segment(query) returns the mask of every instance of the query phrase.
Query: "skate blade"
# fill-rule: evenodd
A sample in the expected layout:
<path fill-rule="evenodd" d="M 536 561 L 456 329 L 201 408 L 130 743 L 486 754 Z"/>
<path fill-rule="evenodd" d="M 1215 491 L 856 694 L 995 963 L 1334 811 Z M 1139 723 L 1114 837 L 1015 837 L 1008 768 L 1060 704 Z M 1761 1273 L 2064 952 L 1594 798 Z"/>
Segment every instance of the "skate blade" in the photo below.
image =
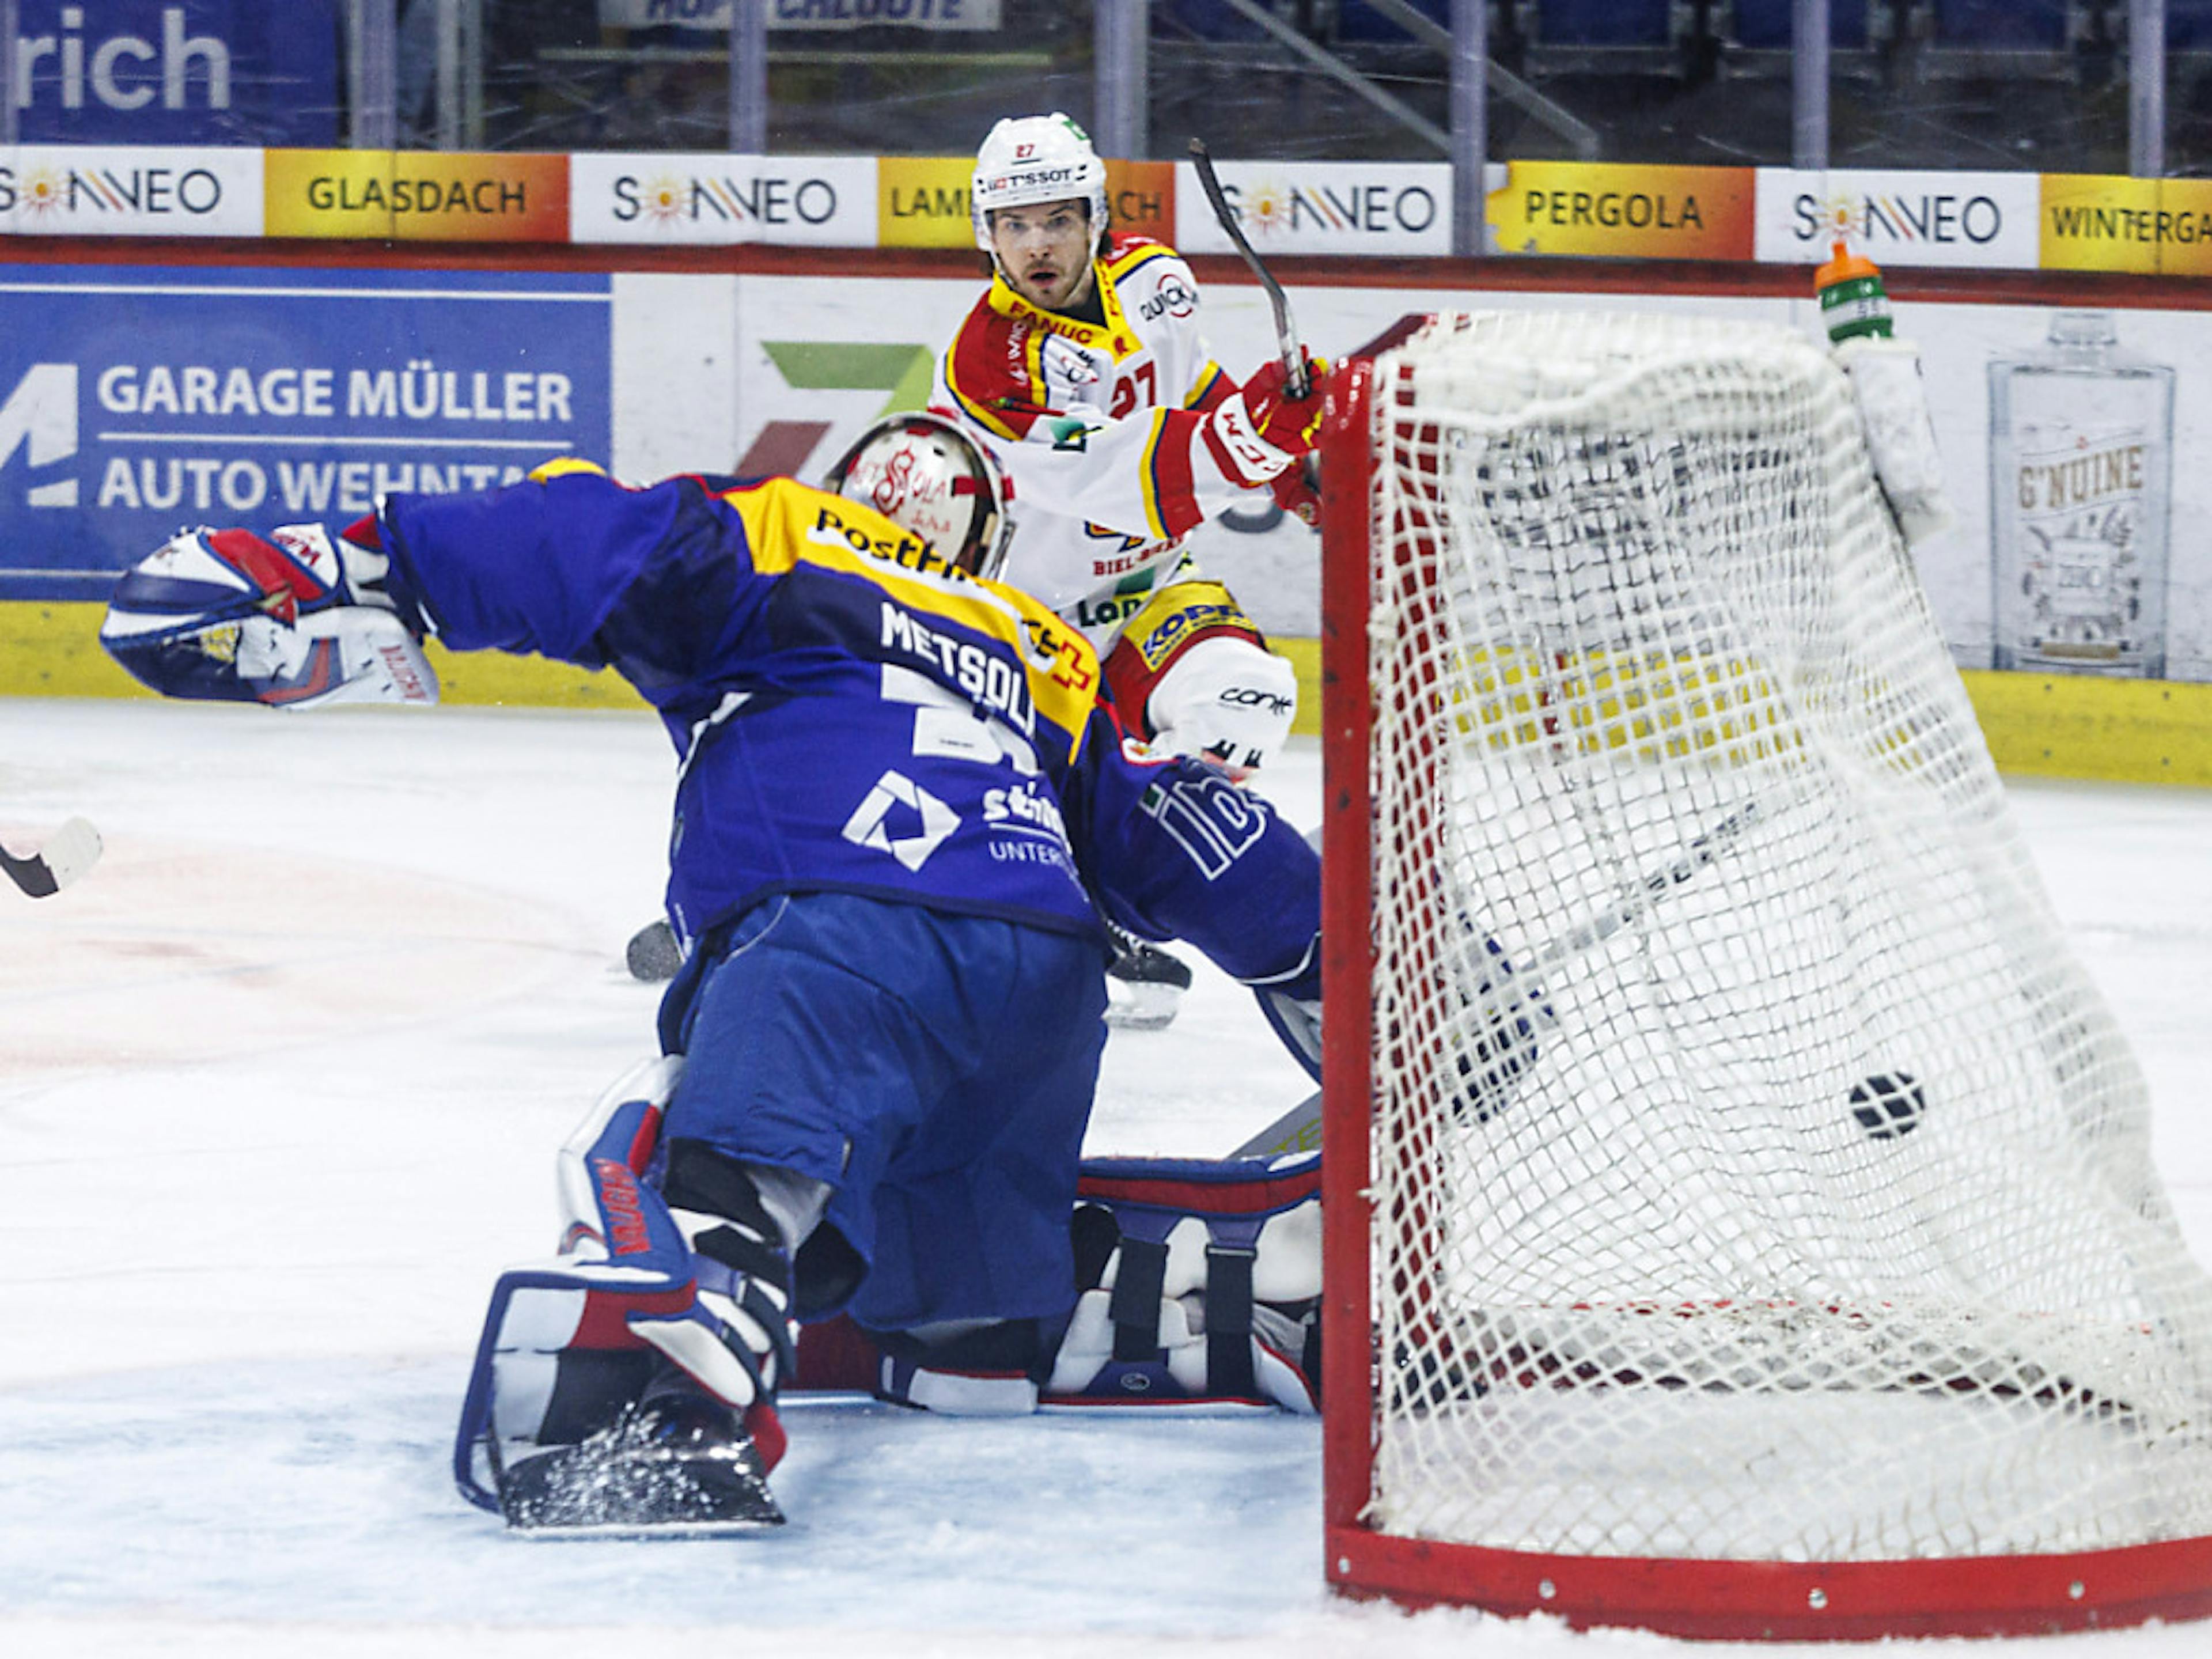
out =
<path fill-rule="evenodd" d="M 702 1536 L 763 1531 L 783 1525 L 786 1518 L 766 1484 L 757 1452 L 749 1444 L 720 1447 L 708 1453 L 587 1442 L 536 1456 L 502 1473 L 499 1491 L 501 1512 L 513 1533 L 536 1537 Z"/>
<path fill-rule="evenodd" d="M 614 1522 L 586 1525 L 535 1524 L 509 1520 L 508 1531 L 512 1536 L 533 1541 L 613 1541 L 654 1539 L 710 1539 L 739 1537 L 775 1533 L 787 1523 L 780 1510 L 770 1516 L 753 1520 L 684 1521 L 652 1522 Z"/>
<path fill-rule="evenodd" d="M 1127 1030 L 1158 1030 L 1170 1024 L 1177 1014 L 1182 993 L 1174 986 L 1109 981 L 1109 1004 L 1104 1018 L 1109 1027 Z"/>

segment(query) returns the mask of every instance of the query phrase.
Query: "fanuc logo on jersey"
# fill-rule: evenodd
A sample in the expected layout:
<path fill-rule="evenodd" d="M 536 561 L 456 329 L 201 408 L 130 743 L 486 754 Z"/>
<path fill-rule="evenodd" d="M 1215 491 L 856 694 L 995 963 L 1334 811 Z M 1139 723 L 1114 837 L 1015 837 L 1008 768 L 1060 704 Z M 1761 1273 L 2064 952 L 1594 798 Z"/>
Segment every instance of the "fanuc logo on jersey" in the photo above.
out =
<path fill-rule="evenodd" d="M 0 405 L 0 476 L 9 472 L 21 450 L 27 473 L 21 498 L 33 508 L 75 507 L 80 503 L 77 478 L 54 477 L 52 470 L 76 455 L 79 447 L 78 369 L 75 363 L 33 363 Z"/>

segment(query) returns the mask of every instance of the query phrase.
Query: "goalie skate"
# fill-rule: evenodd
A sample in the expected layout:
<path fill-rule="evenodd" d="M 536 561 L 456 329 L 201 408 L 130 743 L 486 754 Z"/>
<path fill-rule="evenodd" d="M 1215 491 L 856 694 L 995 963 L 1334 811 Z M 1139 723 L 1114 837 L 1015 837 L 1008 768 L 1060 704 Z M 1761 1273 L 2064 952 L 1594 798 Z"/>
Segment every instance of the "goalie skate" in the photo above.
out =
<path fill-rule="evenodd" d="M 752 1440 L 734 1428 L 730 1413 L 709 1402 L 688 1401 L 674 1404 L 647 1404 L 579 1443 L 560 1447 L 498 1471 L 498 1498 L 507 1526 L 521 1533 L 570 1537 L 635 1535 L 702 1535 L 758 1530 L 784 1523 L 785 1517 L 767 1485 L 764 1461 Z"/>
<path fill-rule="evenodd" d="M 1120 1029 L 1162 1030 L 1174 1020 L 1194 976 L 1188 966 L 1169 952 L 1109 926 L 1115 951 L 1108 968 L 1109 1004 L 1105 1017 L 1108 1025 Z"/>

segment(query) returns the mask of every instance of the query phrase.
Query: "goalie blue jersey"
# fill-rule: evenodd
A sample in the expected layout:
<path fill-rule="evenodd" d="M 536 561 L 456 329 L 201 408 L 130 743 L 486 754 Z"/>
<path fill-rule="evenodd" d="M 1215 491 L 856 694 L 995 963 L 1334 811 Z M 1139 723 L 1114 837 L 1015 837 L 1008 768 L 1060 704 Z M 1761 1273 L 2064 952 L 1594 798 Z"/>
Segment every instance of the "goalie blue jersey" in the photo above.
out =
<path fill-rule="evenodd" d="M 448 647 L 526 653 L 619 672 L 659 712 L 680 757 L 667 899 L 672 921 L 691 939 L 781 891 L 842 891 L 1081 933 L 1097 930 L 1092 896 L 1114 920 L 1146 935 L 1190 939 L 1232 975 L 1267 980 L 1300 966 L 1318 927 L 1317 864 L 1304 841 L 1261 799 L 1203 763 L 1158 757 L 1127 741 L 1098 702 L 1099 664 L 1085 638 L 1024 593 L 950 568 L 911 534 L 862 505 L 793 481 L 681 477 L 634 489 L 573 462 L 507 489 L 472 495 L 393 495 L 380 514 L 396 596 L 417 606 Z"/>

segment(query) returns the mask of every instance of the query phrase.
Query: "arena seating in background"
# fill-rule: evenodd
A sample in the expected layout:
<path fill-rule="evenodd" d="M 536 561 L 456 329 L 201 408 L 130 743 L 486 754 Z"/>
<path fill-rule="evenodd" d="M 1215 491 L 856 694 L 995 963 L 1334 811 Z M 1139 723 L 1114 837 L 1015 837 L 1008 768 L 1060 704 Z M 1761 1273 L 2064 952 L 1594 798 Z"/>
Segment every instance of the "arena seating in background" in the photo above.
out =
<path fill-rule="evenodd" d="M 1790 51 L 1794 43 L 1794 0 L 1734 0 L 1725 27 L 1725 44 L 1749 52 Z M 1859 51 L 1876 46 L 1893 33 L 1893 20 L 1889 0 L 1830 0 L 1830 43 L 1834 51 Z"/>
<path fill-rule="evenodd" d="M 1692 10 L 1673 0 L 1536 0 L 1532 8 L 1531 43 L 1546 49 L 1667 49 L 1692 27 Z"/>
<path fill-rule="evenodd" d="M 2212 0 L 2166 0 L 2166 42 L 2168 53 L 2212 54 Z M 2120 21 L 2124 23 L 2127 9 L 2124 0 L 2117 0 Z"/>
<path fill-rule="evenodd" d="M 1336 39 L 1347 42 L 1376 41 L 1389 44 L 1403 43 L 1411 38 L 1397 22 L 1362 0 L 1340 0 L 1336 26 Z M 1407 0 L 1412 8 L 1447 30 L 1450 26 L 1451 0 Z M 1500 27 L 1498 14 L 1510 9 L 1492 0 L 1491 29 L 1494 35 Z"/>
<path fill-rule="evenodd" d="M 2062 52 L 2087 34 L 2091 8 L 2081 0 L 1927 0 L 1930 25 L 1926 36 L 1934 49 Z"/>

